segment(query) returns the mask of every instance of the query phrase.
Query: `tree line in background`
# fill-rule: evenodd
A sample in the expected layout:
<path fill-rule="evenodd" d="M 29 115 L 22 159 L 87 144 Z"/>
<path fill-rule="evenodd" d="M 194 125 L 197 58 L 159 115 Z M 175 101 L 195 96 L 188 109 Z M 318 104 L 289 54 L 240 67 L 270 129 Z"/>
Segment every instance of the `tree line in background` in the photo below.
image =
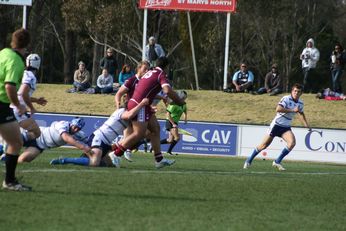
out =
<path fill-rule="evenodd" d="M 330 86 L 329 57 L 337 41 L 346 46 L 346 30 L 344 26 L 346 21 L 346 4 L 344 0 L 309 0 L 305 1 L 293 0 L 271 0 L 265 1 L 249 0 L 237 2 L 237 12 L 231 15 L 229 71 L 230 75 L 239 68 L 239 63 L 245 61 L 255 75 L 255 85 L 259 87 L 263 85 L 264 77 L 269 70 L 272 63 L 277 63 L 284 79 L 285 91 L 295 82 L 302 82 L 301 63 L 299 56 L 309 38 L 314 38 L 316 46 L 321 54 L 315 77 L 321 88 Z M 92 71 L 93 83 L 101 72 L 99 62 L 108 46 L 115 50 L 120 70 L 123 63 L 130 63 L 134 68 L 142 56 L 143 10 L 137 8 L 138 0 L 115 1 L 111 0 L 33 0 L 33 6 L 28 8 L 28 17 L 27 26 L 32 35 L 31 51 L 40 55 L 43 61 L 40 72 L 39 83 L 72 83 L 74 71 L 77 67 L 78 61 L 83 60 L 86 64 L 88 70 Z M 148 11 L 148 37 L 152 35 L 157 38 L 157 42 L 163 46 L 170 59 L 170 73 L 176 88 L 195 89 L 195 83 L 188 27 L 187 13 L 179 11 Z M 212 13 L 190 12 L 200 88 L 218 90 L 223 88 L 223 75 L 226 17 L 226 13 Z M 22 25 L 22 7 L 16 6 L 0 5 L 0 48 L 8 46 L 12 32 Z"/>

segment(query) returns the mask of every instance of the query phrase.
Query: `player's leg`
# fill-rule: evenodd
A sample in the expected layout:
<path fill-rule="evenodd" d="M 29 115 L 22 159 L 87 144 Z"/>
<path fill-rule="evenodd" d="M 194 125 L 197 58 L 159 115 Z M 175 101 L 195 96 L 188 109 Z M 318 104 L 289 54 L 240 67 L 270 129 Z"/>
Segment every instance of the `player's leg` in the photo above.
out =
<path fill-rule="evenodd" d="M 22 154 L 19 155 L 18 159 L 18 163 L 29 162 L 30 162 L 35 159 L 38 155 L 40 155 L 42 151 L 35 147 L 27 147 Z"/>
<path fill-rule="evenodd" d="M 247 169 L 251 164 L 254 158 L 263 150 L 269 146 L 272 142 L 274 138 L 274 137 L 269 134 L 266 134 L 264 138 L 261 144 L 260 144 L 253 150 L 251 154 L 247 159 L 244 164 L 244 169 Z"/>
<path fill-rule="evenodd" d="M 280 164 L 284 157 L 289 154 L 289 153 L 294 147 L 296 143 L 295 137 L 292 131 L 290 130 L 289 130 L 282 134 L 282 139 L 284 139 L 287 145 L 282 151 L 279 156 L 274 162 L 277 164 Z"/>
<path fill-rule="evenodd" d="M 164 158 L 161 152 L 160 141 L 160 126 L 157 120 L 155 115 L 153 115 L 149 121 L 148 128 L 150 130 L 151 134 L 151 140 L 152 148 L 154 151 L 155 163 L 155 167 L 157 168 L 161 168 L 167 166 L 173 165 L 175 162 L 175 160 L 171 160 Z"/>
<path fill-rule="evenodd" d="M 132 126 L 133 132 L 126 137 L 120 141 L 118 143 L 115 148 L 114 153 L 117 156 L 122 156 L 126 149 L 131 149 L 136 146 L 137 143 L 143 138 L 144 138 L 145 134 L 148 124 L 148 122 L 134 121 L 132 121 Z"/>
<path fill-rule="evenodd" d="M 172 151 L 175 146 L 179 141 L 180 140 L 180 136 L 178 132 L 178 127 L 173 127 L 170 131 L 171 137 L 172 135 L 172 140 L 167 152 L 168 154 L 172 155 Z"/>
<path fill-rule="evenodd" d="M 32 140 L 38 138 L 41 134 L 40 128 L 39 127 L 35 120 L 33 118 L 30 118 L 23 120 L 19 122 L 20 127 L 21 127 L 26 130 L 27 130 L 26 136 L 27 140 Z"/>
<path fill-rule="evenodd" d="M 2 187 L 9 190 L 22 191 L 27 191 L 31 190 L 31 187 L 20 184 L 17 180 L 15 176 L 15 172 L 17 164 L 18 159 L 18 155 L 23 144 L 22 138 L 20 133 L 20 129 L 19 125 L 17 121 L 12 121 L 14 122 L 9 122 L 0 124 L 0 134 L 7 144 L 6 154 L 6 172 L 5 179 L 3 183 Z"/>

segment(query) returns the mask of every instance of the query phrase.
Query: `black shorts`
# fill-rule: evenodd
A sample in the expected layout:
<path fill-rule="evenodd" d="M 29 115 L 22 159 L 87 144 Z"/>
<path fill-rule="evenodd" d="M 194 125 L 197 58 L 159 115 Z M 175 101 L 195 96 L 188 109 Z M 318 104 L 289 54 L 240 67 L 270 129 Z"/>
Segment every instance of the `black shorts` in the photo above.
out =
<path fill-rule="evenodd" d="M 167 131 L 169 131 L 173 128 L 173 124 L 168 120 L 166 120 L 166 122 L 165 127 Z M 177 123 L 176 123 L 177 125 L 179 124 Z"/>
<path fill-rule="evenodd" d="M 6 103 L 0 102 L 0 124 L 8 123 L 11 122 L 16 121 L 16 119 L 14 115 L 13 110 L 14 109 L 10 108 L 10 104 Z"/>
<path fill-rule="evenodd" d="M 288 131 L 291 131 L 291 127 L 283 127 L 278 125 L 274 125 L 271 129 L 269 135 L 272 137 L 276 137 L 274 136 L 281 137 L 283 136 L 281 135 Z"/>

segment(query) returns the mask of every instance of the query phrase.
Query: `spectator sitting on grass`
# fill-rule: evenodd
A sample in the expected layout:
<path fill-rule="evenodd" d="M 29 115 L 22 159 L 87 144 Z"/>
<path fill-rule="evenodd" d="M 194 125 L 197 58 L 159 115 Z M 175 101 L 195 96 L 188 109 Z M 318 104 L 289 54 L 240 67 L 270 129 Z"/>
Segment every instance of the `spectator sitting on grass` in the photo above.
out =
<path fill-rule="evenodd" d="M 325 88 L 327 89 L 324 89 L 320 92 L 316 94 L 316 98 L 318 99 L 335 100 L 346 100 L 346 96 L 342 93 L 340 93 L 333 91 L 329 88 Z"/>
<path fill-rule="evenodd" d="M 273 64 L 272 66 L 272 70 L 266 74 L 265 81 L 265 86 L 261 88 L 257 91 L 257 94 L 260 94 L 269 93 L 270 96 L 273 96 L 281 93 L 282 91 L 282 86 L 281 75 L 278 73 L 277 68 L 277 64 Z"/>
<path fill-rule="evenodd" d="M 109 73 L 107 69 L 103 69 L 102 74 L 98 77 L 97 81 L 97 85 L 95 88 L 95 94 L 105 94 L 112 93 L 113 91 L 113 79 L 111 75 Z"/>
<path fill-rule="evenodd" d="M 82 61 L 81 60 L 78 64 L 78 69 L 75 71 L 74 76 L 74 81 L 73 85 L 76 91 L 85 91 L 86 89 L 91 87 L 90 82 L 90 74 L 88 70 L 86 70 L 85 65 L 86 64 Z"/>
<path fill-rule="evenodd" d="M 247 65 L 245 63 L 241 63 L 239 71 L 235 72 L 232 79 L 233 87 L 232 92 L 252 92 L 253 88 L 253 86 L 254 76 L 252 72 L 247 69 Z"/>
<path fill-rule="evenodd" d="M 120 86 L 123 85 L 126 80 L 135 75 L 134 71 L 132 70 L 130 65 L 128 64 L 124 64 L 120 73 L 119 72 L 119 77 L 118 79 Z"/>

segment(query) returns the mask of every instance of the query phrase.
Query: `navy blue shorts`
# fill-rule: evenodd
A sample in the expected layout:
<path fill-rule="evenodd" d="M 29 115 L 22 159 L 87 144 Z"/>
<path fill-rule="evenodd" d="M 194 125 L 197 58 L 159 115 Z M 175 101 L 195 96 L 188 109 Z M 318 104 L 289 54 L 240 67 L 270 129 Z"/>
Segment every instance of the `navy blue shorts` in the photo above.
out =
<path fill-rule="evenodd" d="M 291 127 L 283 127 L 278 125 L 274 125 L 271 129 L 269 135 L 272 137 L 282 137 L 283 134 L 288 131 L 291 131 Z"/>
<path fill-rule="evenodd" d="M 25 141 L 23 145 L 25 147 L 33 147 L 37 148 L 40 152 L 41 153 L 42 153 L 44 149 L 41 149 L 37 144 L 36 139 L 33 140 Z"/>
<path fill-rule="evenodd" d="M 110 145 L 105 144 L 105 143 L 101 141 L 100 140 L 98 144 L 95 144 L 95 142 L 93 142 L 93 140 L 95 136 L 96 135 L 92 134 L 88 137 L 87 145 L 88 145 L 92 148 L 97 148 L 102 150 L 102 157 L 103 157 L 109 153 L 112 149 Z"/>

